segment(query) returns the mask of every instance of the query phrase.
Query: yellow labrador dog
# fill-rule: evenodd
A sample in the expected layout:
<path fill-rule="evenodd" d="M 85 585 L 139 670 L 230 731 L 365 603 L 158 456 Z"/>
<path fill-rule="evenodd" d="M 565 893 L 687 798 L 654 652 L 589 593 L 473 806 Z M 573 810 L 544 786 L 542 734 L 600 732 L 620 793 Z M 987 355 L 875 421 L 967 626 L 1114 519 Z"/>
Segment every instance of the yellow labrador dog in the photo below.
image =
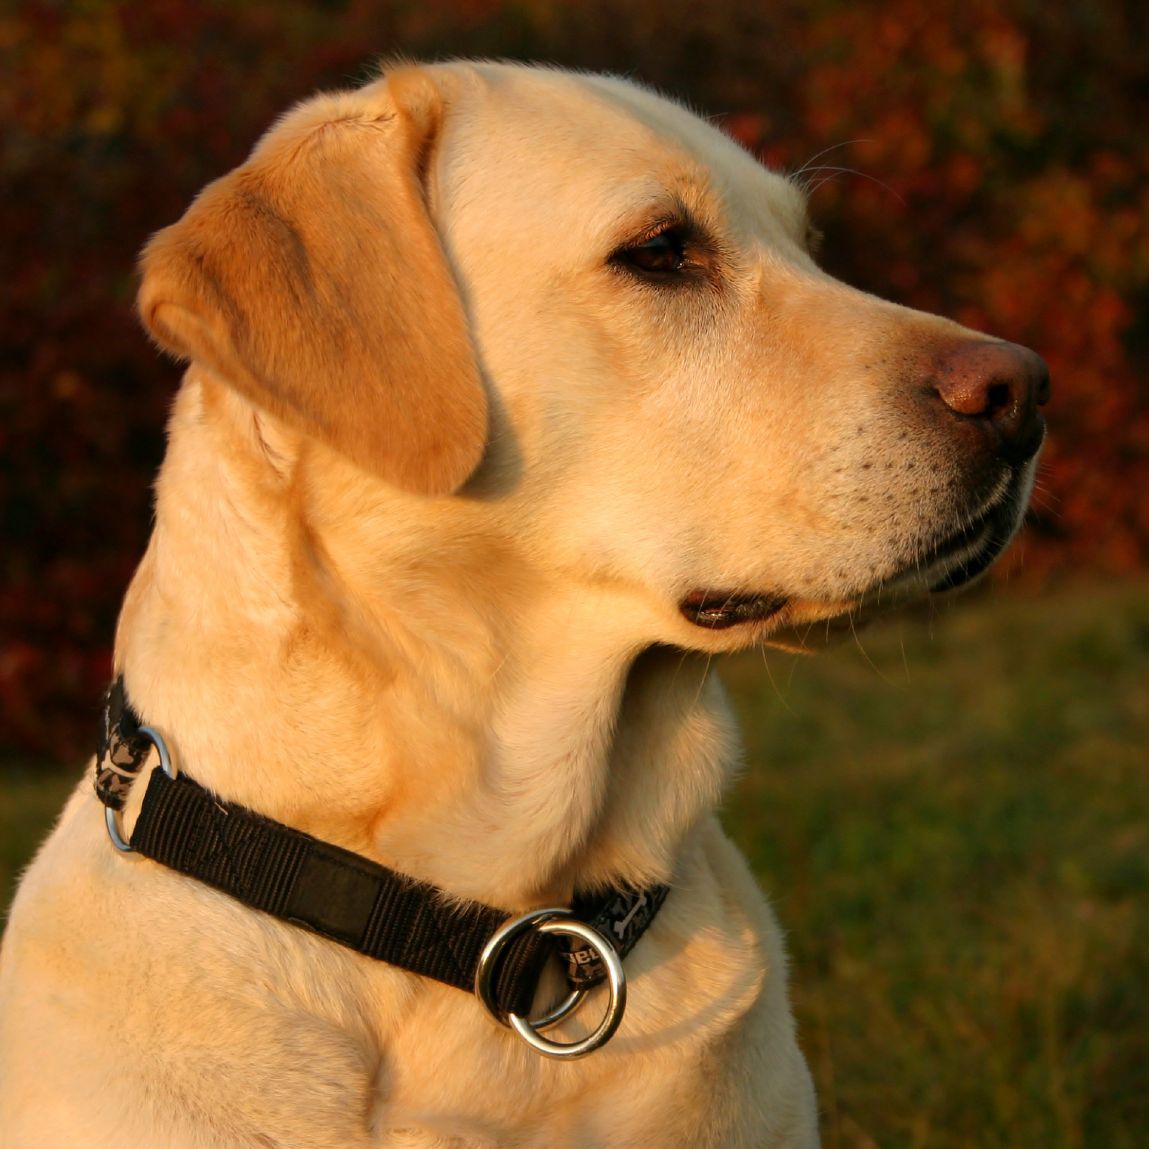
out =
<path fill-rule="evenodd" d="M 560 961 L 548 958 L 529 1013 L 500 1016 L 471 993 L 373 956 L 243 901 L 147 855 L 120 852 L 105 829 L 138 836 L 145 782 L 125 787 L 126 807 L 108 818 L 87 779 L 23 880 L 4 945 L 0 981 L 0 1142 L 4 1149 L 554 1149 L 558 1147 L 808 1147 L 818 1144 L 816 1104 L 790 1016 L 780 929 L 713 814 L 738 758 L 735 729 L 710 658 L 852 614 L 872 599 L 951 588 L 977 575 L 1001 552 L 1022 517 L 1043 432 L 1044 366 L 1032 352 L 857 292 L 817 268 L 802 191 L 684 109 L 622 80 L 510 65 L 403 66 L 358 90 L 318 96 L 289 111 L 239 168 L 211 185 L 144 253 L 140 313 L 158 344 L 190 364 L 174 408 L 151 542 L 128 593 L 116 637 L 116 668 L 135 713 L 225 823 L 241 809 L 347 852 L 345 874 L 387 869 L 426 884 L 443 906 L 489 906 L 502 921 L 546 906 L 567 914 L 587 891 L 644 891 L 626 913 L 651 919 L 617 970 L 589 943 L 610 971 L 550 1029 L 540 1015 L 567 991 Z M 511 931 L 539 935 L 561 918 L 540 913 Z M 600 1047 L 575 1060 L 561 1049 L 591 1036 Z M 323 920 L 324 886 L 307 895 Z"/>

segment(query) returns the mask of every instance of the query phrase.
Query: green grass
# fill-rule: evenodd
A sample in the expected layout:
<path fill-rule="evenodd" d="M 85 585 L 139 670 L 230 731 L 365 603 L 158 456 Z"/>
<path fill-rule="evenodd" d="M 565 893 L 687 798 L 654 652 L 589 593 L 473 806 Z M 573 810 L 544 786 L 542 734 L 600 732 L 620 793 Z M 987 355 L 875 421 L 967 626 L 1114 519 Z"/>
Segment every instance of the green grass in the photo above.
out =
<path fill-rule="evenodd" d="M 819 1087 L 827 1149 L 871 1147 L 1113 1149 L 1149 1144 L 1149 630 L 1149 586 L 1106 590 L 1094 587 L 1029 602 L 1001 594 L 960 601 L 931 617 L 882 625 L 829 655 L 803 659 L 774 653 L 740 660 L 724 674 L 744 719 L 749 767 L 728 806 L 727 821 L 770 894 L 788 935 L 800 1032 Z"/>
<path fill-rule="evenodd" d="M 744 722 L 748 768 L 726 807 L 726 823 L 751 859 L 788 934 L 794 999 L 801 1036 L 818 1084 L 826 1149 L 1140 1149 L 1149 1139 L 1149 586 L 1081 588 L 1031 600 L 990 590 L 929 614 L 876 626 L 831 652 L 808 658 L 769 652 L 733 660 L 723 672 Z M 74 779 L 0 772 L 0 888 L 6 891 Z"/>

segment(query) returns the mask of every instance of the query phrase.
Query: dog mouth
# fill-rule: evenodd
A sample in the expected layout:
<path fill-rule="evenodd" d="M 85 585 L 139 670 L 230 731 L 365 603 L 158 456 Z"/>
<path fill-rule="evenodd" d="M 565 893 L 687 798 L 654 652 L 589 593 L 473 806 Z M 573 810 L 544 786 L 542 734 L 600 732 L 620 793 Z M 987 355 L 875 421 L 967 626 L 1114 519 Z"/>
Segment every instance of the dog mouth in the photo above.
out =
<path fill-rule="evenodd" d="M 868 591 L 849 592 L 833 605 L 833 613 L 857 611 L 876 594 L 892 602 L 927 594 L 942 594 L 969 584 L 988 569 L 1007 548 L 1019 526 L 1029 490 L 1023 475 L 1011 474 L 1002 480 L 984 503 L 961 527 L 926 546 L 905 570 Z M 792 614 L 802 612 L 802 599 L 780 591 L 753 591 L 696 587 L 679 600 L 678 611 L 690 624 L 706 630 L 721 631 L 756 623 L 786 624 Z M 816 612 L 822 617 L 829 617 L 832 604 L 824 603 L 825 610 Z M 805 604 L 814 609 L 818 604 L 811 600 Z"/>
<path fill-rule="evenodd" d="M 1006 498 L 985 510 L 961 529 L 944 537 L 914 562 L 912 568 L 878 588 L 883 597 L 890 596 L 889 601 L 899 601 L 903 596 L 914 597 L 926 593 L 942 593 L 954 590 L 971 582 L 988 569 L 1010 542 L 1016 529 L 1018 517 L 1012 499 Z M 690 592 L 677 604 L 680 614 L 693 625 L 706 630 L 719 631 L 765 622 L 782 623 L 790 608 L 800 605 L 794 596 L 778 592 L 750 592 L 698 587 Z M 836 605 L 849 611 L 870 600 L 871 591 L 852 594 Z"/>
<path fill-rule="evenodd" d="M 679 604 L 680 613 L 692 624 L 709 630 L 723 630 L 746 623 L 765 621 L 780 613 L 789 603 L 789 597 L 779 594 L 752 594 L 704 589 L 696 589 L 687 594 Z"/>

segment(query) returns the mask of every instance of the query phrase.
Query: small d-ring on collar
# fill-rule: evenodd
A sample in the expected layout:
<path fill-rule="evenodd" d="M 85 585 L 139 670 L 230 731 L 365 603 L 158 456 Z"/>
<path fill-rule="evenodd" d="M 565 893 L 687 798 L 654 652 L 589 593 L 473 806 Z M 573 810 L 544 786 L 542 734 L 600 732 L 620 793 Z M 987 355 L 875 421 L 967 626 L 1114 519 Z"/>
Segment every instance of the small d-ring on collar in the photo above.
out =
<path fill-rule="evenodd" d="M 484 947 L 476 969 L 474 989 L 475 994 L 495 1019 L 513 1029 L 521 1039 L 541 1054 L 555 1059 L 572 1059 L 581 1057 L 599 1048 L 611 1038 L 621 1022 L 626 1002 L 626 978 L 620 957 L 611 942 L 593 927 L 570 916 L 571 910 L 565 907 L 550 907 L 534 910 L 509 920 L 493 934 Z M 533 1020 L 511 1012 L 504 1017 L 497 1008 L 493 995 L 495 974 L 504 947 L 519 934 L 533 927 L 546 936 L 553 934 L 577 937 L 597 952 L 605 967 L 609 993 L 607 1010 L 600 1024 L 583 1039 L 570 1043 L 556 1042 L 542 1036 L 539 1032 L 557 1024 L 578 1007 L 588 990 L 576 989 L 555 1007 L 540 1018 Z"/>
<path fill-rule="evenodd" d="M 158 752 L 161 767 L 166 775 L 173 780 L 177 777 L 178 771 L 163 736 L 152 727 L 140 725 L 137 734 L 151 741 Z M 109 836 L 116 849 L 123 853 L 135 853 L 124 833 L 122 818 L 123 810 L 105 805 L 105 821 Z"/>

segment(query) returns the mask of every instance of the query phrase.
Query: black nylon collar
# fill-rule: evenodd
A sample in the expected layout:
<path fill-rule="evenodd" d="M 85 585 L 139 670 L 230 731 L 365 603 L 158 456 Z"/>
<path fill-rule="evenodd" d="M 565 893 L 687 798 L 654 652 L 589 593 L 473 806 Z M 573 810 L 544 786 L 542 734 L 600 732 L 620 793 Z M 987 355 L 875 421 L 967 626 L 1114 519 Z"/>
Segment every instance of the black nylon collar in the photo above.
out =
<path fill-rule="evenodd" d="M 489 939 L 513 914 L 478 902 L 453 899 L 437 888 L 217 797 L 183 774 L 171 779 L 159 766 L 152 771 L 130 842 L 132 850 L 226 893 L 248 905 L 374 958 L 467 991 L 472 989 L 480 954 Z M 543 965 L 556 952 L 565 962 L 570 988 L 588 988 L 605 980 L 605 967 L 592 948 L 568 949 L 532 930 L 511 941 L 495 975 L 494 999 L 502 1014 L 528 1015 Z M 118 678 L 108 691 L 97 758 L 95 788 L 101 803 L 120 812 L 131 786 L 153 748 Z M 612 941 L 620 957 L 626 957 L 657 913 L 669 890 L 665 885 L 639 890 L 619 888 L 595 895 L 577 895 L 572 913 Z"/>

